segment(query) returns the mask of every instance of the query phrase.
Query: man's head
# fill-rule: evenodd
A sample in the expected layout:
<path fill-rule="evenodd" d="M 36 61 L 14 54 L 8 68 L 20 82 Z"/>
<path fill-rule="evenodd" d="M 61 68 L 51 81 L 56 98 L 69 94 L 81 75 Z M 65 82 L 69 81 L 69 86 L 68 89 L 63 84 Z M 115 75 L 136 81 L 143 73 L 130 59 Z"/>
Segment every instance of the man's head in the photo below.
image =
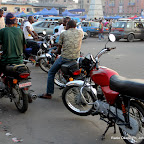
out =
<path fill-rule="evenodd" d="M 67 30 L 70 28 L 75 28 L 76 26 L 76 22 L 73 20 L 71 20 L 67 22 L 66 29 Z"/>
<path fill-rule="evenodd" d="M 0 17 L 2 17 L 4 13 L 3 9 L 0 9 Z"/>
<path fill-rule="evenodd" d="M 99 20 L 100 24 L 102 21 L 103 20 Z"/>
<path fill-rule="evenodd" d="M 29 16 L 28 19 L 28 20 L 31 24 L 34 23 L 34 17 L 33 16 Z"/>
<path fill-rule="evenodd" d="M 66 26 L 67 22 L 72 19 L 70 17 L 66 17 L 64 18 L 63 19 L 63 25 Z"/>
<path fill-rule="evenodd" d="M 8 13 L 6 16 L 6 23 L 7 25 L 11 25 L 15 24 L 16 19 L 12 13 Z"/>

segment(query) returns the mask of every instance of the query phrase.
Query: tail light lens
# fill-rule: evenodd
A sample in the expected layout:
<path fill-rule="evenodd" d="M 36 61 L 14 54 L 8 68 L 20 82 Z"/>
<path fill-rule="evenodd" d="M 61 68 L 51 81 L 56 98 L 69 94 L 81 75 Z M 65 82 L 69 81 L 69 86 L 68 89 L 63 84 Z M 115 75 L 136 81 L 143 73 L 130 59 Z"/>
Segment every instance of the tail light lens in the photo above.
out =
<path fill-rule="evenodd" d="M 24 79 L 28 77 L 29 76 L 31 75 L 28 73 L 23 73 L 19 75 L 20 77 Z"/>
<path fill-rule="evenodd" d="M 73 75 L 80 75 L 81 71 L 82 70 L 75 70 L 77 71 L 73 72 Z"/>

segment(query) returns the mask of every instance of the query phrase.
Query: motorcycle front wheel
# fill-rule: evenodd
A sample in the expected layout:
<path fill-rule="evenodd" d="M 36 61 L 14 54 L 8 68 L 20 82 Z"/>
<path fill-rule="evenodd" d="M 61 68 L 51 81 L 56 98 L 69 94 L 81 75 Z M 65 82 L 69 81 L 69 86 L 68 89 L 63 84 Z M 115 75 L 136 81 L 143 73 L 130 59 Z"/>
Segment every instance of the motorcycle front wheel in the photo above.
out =
<path fill-rule="evenodd" d="M 71 87 L 66 87 L 63 92 L 62 95 L 62 99 L 64 104 L 68 110 L 77 115 L 81 116 L 85 116 L 90 115 L 93 108 L 94 107 L 93 104 L 95 100 L 95 99 L 90 91 L 87 91 L 84 87 L 83 92 L 83 93 L 85 100 L 82 97 L 80 93 L 80 88 L 82 87 L 74 86 L 69 86 Z M 86 102 L 84 101 L 86 100 Z"/>
<path fill-rule="evenodd" d="M 27 111 L 28 107 L 28 95 L 23 92 L 22 89 L 19 88 L 17 84 L 14 89 L 13 87 L 12 89 L 13 97 L 15 99 L 13 99 L 16 106 L 19 112 L 23 113 Z"/>
<path fill-rule="evenodd" d="M 47 73 L 48 73 L 48 72 L 50 69 L 52 65 L 52 64 L 49 63 L 49 65 L 47 59 L 45 58 L 43 58 L 39 60 L 39 65 L 42 70 Z"/>
<path fill-rule="evenodd" d="M 130 106 L 130 116 L 133 118 L 138 121 L 139 127 L 139 131 L 137 135 L 136 136 L 132 136 L 130 135 L 126 132 L 120 128 L 119 127 L 120 133 L 121 135 L 123 140 L 128 144 L 144 144 L 144 109 L 143 105 L 139 102 L 135 101 L 131 101 Z"/>

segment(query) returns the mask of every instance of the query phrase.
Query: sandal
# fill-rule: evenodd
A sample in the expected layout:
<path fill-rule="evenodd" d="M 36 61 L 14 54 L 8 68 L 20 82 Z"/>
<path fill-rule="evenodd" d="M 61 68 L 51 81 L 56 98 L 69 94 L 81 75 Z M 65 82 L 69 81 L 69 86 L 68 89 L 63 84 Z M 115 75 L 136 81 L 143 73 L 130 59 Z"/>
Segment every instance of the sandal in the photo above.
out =
<path fill-rule="evenodd" d="M 52 98 L 51 94 L 44 94 L 37 96 L 40 98 L 47 99 L 51 99 Z"/>

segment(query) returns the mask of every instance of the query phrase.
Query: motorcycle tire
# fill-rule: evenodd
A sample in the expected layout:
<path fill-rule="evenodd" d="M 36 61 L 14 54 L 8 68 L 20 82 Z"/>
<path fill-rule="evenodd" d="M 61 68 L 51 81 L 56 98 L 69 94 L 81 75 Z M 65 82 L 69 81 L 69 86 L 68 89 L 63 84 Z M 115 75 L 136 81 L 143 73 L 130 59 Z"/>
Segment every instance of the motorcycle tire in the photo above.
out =
<path fill-rule="evenodd" d="M 142 104 L 140 102 L 136 101 L 132 100 L 134 101 L 131 101 L 130 106 L 130 115 L 134 118 L 136 118 L 138 122 L 140 127 L 139 130 L 138 134 L 136 136 L 132 136 L 130 135 L 120 128 L 119 129 L 121 135 L 123 140 L 124 140 L 126 144 L 144 144 L 143 134 L 144 130 L 144 124 L 143 120 L 144 114 L 144 108 Z M 135 109 L 136 111 L 138 113 L 135 113 Z M 142 137 L 142 139 L 139 138 Z M 140 132 L 141 131 L 143 132 Z"/>
<path fill-rule="evenodd" d="M 23 113 L 27 111 L 28 107 L 28 95 L 23 92 L 22 89 L 21 89 L 17 86 L 14 88 L 12 88 L 12 92 L 14 97 L 14 102 L 19 112 Z"/>
<path fill-rule="evenodd" d="M 65 78 L 63 76 L 61 70 L 59 70 L 56 74 L 54 79 L 54 83 L 58 86 L 62 88 L 64 88 L 65 87 L 67 82 Z"/>
<path fill-rule="evenodd" d="M 48 64 L 48 62 L 46 58 L 43 58 L 39 60 L 39 65 L 42 70 L 47 73 L 48 73 L 49 69 L 51 68 L 52 64 Z"/>
<path fill-rule="evenodd" d="M 63 102 L 67 109 L 73 113 L 80 116 L 86 116 L 90 115 L 94 107 L 94 105 L 92 104 L 93 105 L 89 105 L 86 103 L 84 101 L 81 97 L 80 99 L 80 87 L 76 86 L 69 86 L 71 87 L 67 87 L 63 90 L 62 97 Z M 88 91 L 85 89 L 83 93 L 83 94 L 85 97 L 85 99 L 88 103 L 94 103 L 95 99 L 90 91 Z M 73 91 L 72 92 L 72 93 L 69 92 Z M 75 95 L 74 96 L 74 97 L 71 96 Z M 73 104 L 72 102 L 73 99 Z"/>

